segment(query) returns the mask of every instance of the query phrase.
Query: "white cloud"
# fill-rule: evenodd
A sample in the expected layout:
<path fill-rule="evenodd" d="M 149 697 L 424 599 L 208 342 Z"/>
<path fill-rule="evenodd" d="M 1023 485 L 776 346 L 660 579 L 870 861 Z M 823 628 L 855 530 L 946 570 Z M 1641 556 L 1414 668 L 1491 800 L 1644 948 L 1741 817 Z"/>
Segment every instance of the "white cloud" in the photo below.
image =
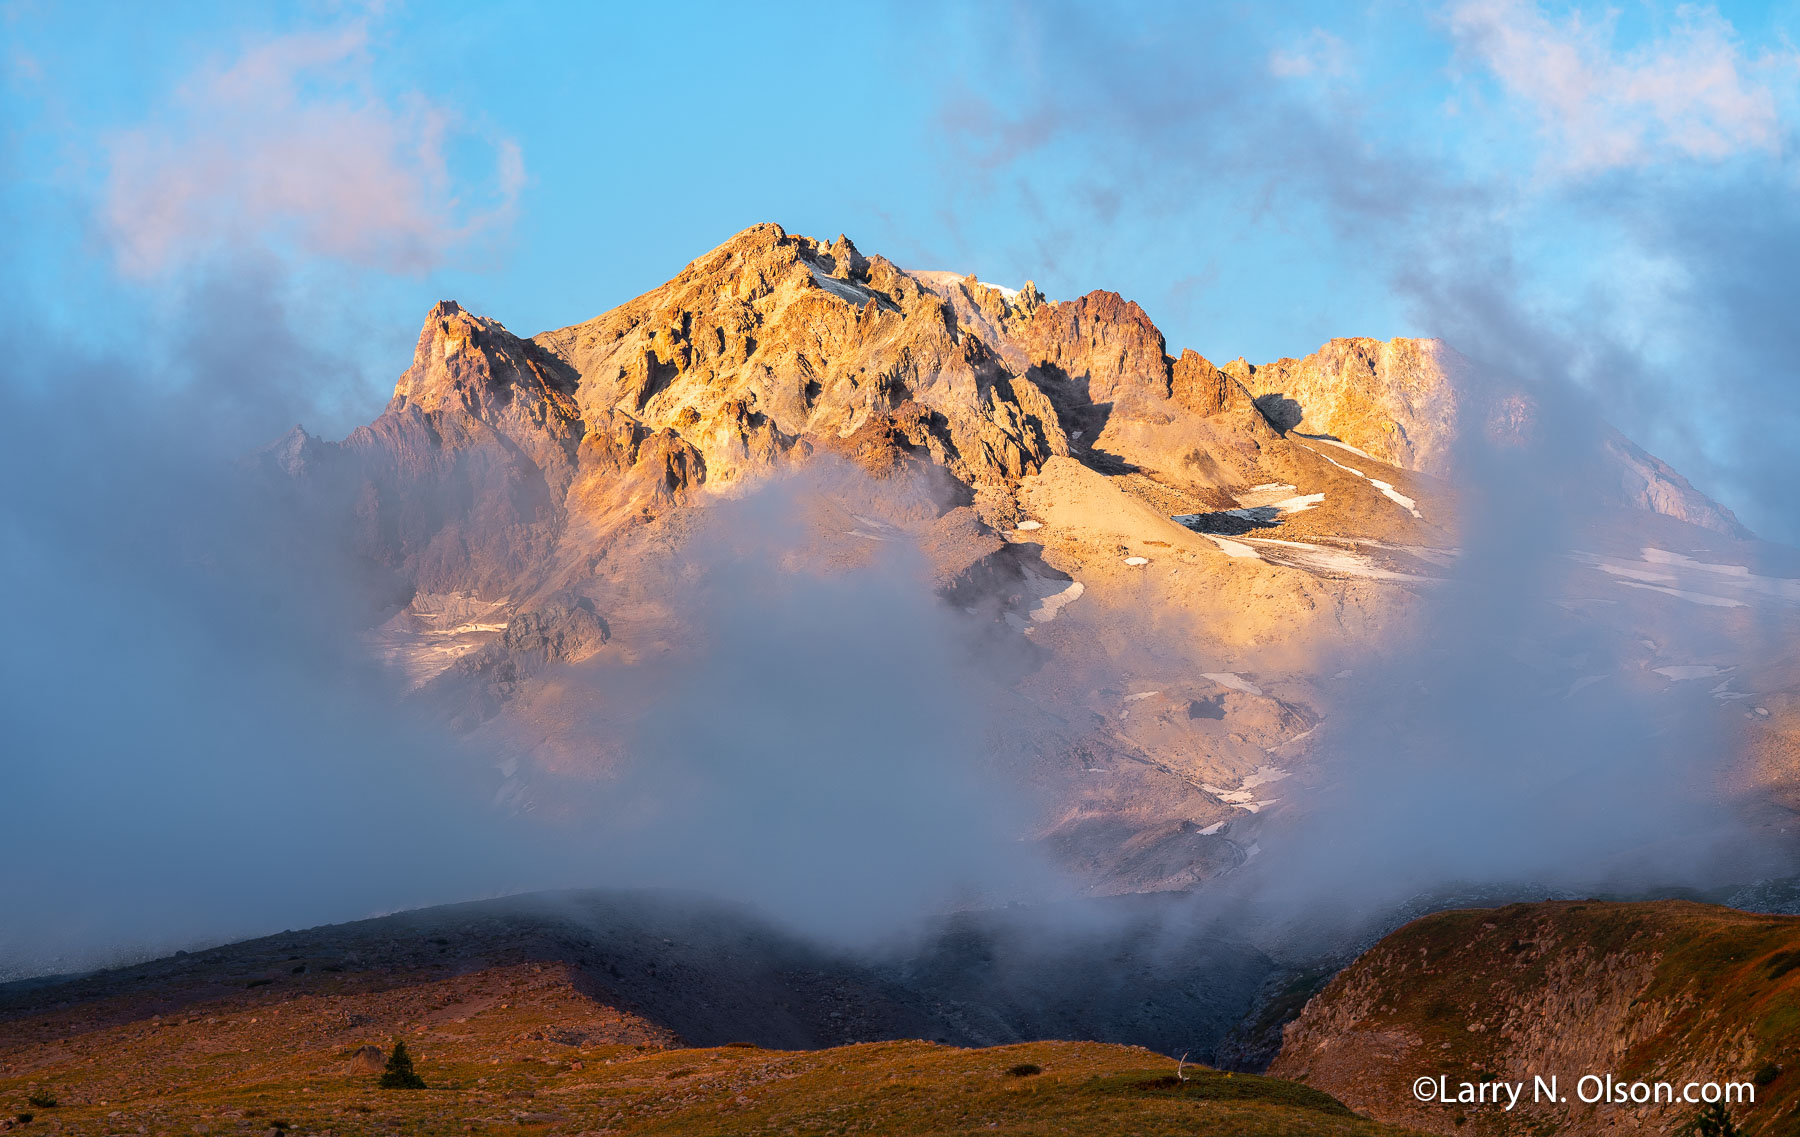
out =
<path fill-rule="evenodd" d="M 1733 26 L 1713 9 L 1687 6 L 1677 9 L 1677 24 L 1667 35 L 1626 51 L 1614 50 L 1615 20 L 1611 15 L 1587 21 L 1577 11 L 1561 21 L 1550 19 L 1534 0 L 1463 0 L 1451 9 L 1449 23 L 1460 48 L 1484 65 L 1535 116 L 1552 151 L 1545 164 L 1571 174 L 1648 164 L 1674 157 L 1717 161 L 1748 152 L 1777 153 L 1782 146 L 1784 104 L 1790 99 L 1797 71 L 1793 53 L 1746 56 Z"/>
<path fill-rule="evenodd" d="M 1300 42 L 1290 48 L 1277 49 L 1271 52 L 1268 61 L 1268 70 L 1273 77 L 1286 79 L 1327 78 L 1341 77 L 1350 71 L 1350 51 L 1343 40 L 1321 29 L 1314 29 Z"/>
<path fill-rule="evenodd" d="M 375 91 L 366 28 L 360 22 L 333 31 L 297 33 L 259 43 L 226 64 L 201 67 L 139 126 L 111 135 L 103 212 L 122 273 L 149 278 L 228 244 L 256 240 L 355 265 L 407 273 L 428 271 L 469 239 L 505 224 L 525 177 L 519 149 L 511 140 L 479 138 L 450 111 L 417 93 L 390 100 Z M 478 189 L 484 205 L 472 208 L 450 170 L 449 150 L 473 143 L 491 168 Z"/>

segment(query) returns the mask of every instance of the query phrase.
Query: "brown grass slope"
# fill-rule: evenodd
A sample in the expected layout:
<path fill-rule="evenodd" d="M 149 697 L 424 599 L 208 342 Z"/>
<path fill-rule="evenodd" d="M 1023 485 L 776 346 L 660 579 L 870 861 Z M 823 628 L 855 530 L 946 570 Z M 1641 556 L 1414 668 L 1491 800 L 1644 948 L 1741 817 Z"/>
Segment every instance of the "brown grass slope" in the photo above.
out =
<path fill-rule="evenodd" d="M 280 935 L 82 976 L 0 986 L 0 1130 L 70 1134 L 375 1133 L 1085 1133 L 1379 1134 L 1396 1130 L 1359 1118 L 1327 1095 L 1292 1083 L 1192 1068 L 1177 1082 L 1174 1062 L 1145 1048 L 1087 1042 L 1034 1042 L 976 1050 L 907 1039 L 910 1034 L 969 1040 L 945 1008 L 956 996 L 899 987 L 872 971 L 787 939 L 717 908 L 703 910 L 669 897 L 564 894 L 457 906 Z M 404 1038 L 427 1089 L 382 1090 L 372 1048 L 389 1049 Z"/>
<path fill-rule="evenodd" d="M 1042 1039 L 1111 1040 L 1083 1070 L 1118 1078 L 1157 1062 L 1144 1047 L 1203 1055 L 1243 1013 L 1270 963 L 1251 948 L 1197 936 L 1177 950 L 1154 930 L 1160 906 L 1150 897 L 1095 901 L 1116 917 L 1112 931 L 1043 942 L 1043 924 L 1018 911 L 963 914 L 901 955 L 854 956 L 799 940 L 730 905 L 677 893 L 595 892 L 550 893 L 432 908 L 348 924 L 307 929 L 87 974 L 0 984 L 0 1120 L 37 1112 L 36 1124 L 84 1119 L 105 1132 L 184 1132 L 206 1124 L 232 1132 L 249 1115 L 353 1133 L 325 1116 L 344 1104 L 357 1052 L 405 1038 L 432 1087 L 460 1091 L 421 1099 L 433 1117 L 476 1118 L 538 1112 L 527 1100 L 539 1081 L 557 1078 L 558 1094 L 598 1093 L 603 1068 L 672 1050 L 748 1046 L 764 1054 L 916 1039 L 920 1048 L 1008 1045 Z M 1163 1110 L 1126 1085 L 1083 1091 L 1056 1110 Z M 648 1117 L 689 1105 L 688 1087 L 655 1082 Z M 784 1084 L 816 1068 L 812 1058 L 784 1057 L 768 1078 Z M 1349 1132 L 1331 1117 L 1261 1132 Z M 1151 1100 L 1198 1090 L 1149 1087 Z M 1320 1101 L 1304 1093 L 1287 1103 L 1306 1112 Z M 57 1099 L 57 1107 L 31 1107 L 32 1097 Z"/>
<path fill-rule="evenodd" d="M 1283 1047 L 1269 1072 L 1325 1090 L 1373 1116 L 1442 1133 L 1667 1133 L 1697 1112 L 1692 1104 L 1584 1105 L 1568 1089 L 1584 1074 L 1654 1082 L 1750 1081 L 1757 1083 L 1755 1106 L 1734 1108 L 1737 1123 L 1749 1134 L 1800 1135 L 1800 918 L 1753 914 L 1691 902 L 1611 903 L 1589 901 L 1514 905 L 1497 909 L 1446 912 L 1420 919 L 1386 937 L 1343 972 L 1286 1029 Z M 1558 1076 L 1568 1104 L 1521 1104 L 1509 1114 L 1494 1106 L 1421 1105 L 1411 1097 L 1413 1079 L 1442 1074 L 1453 1084 L 1490 1078 L 1530 1083 L 1534 1075 Z"/>
<path fill-rule="evenodd" d="M 178 1089 L 155 1093 L 124 1089 L 111 1099 L 35 1108 L 33 1122 L 14 1125 L 23 1132 L 196 1134 L 260 1132 L 274 1134 L 461 1134 L 474 1133 L 699 1135 L 804 1134 L 1232 1134 L 1241 1137 L 1365 1137 L 1408 1132 L 1357 1116 L 1326 1094 L 1281 1080 L 1188 1067 L 1185 1081 L 1176 1081 L 1174 1064 L 1148 1051 L 1095 1043 L 1045 1042 L 986 1049 L 960 1049 L 912 1040 L 799 1052 L 740 1047 L 685 1049 L 600 1045 L 492 1057 L 467 1047 L 414 1045 L 424 1090 L 382 1090 L 373 1072 L 350 1071 L 346 1053 L 265 1052 L 219 1063 Z M 9 1108 L 25 1108 L 28 1083 L 0 1077 L 0 1093 Z M 123 1060 L 155 1047 L 154 1041 L 118 1042 Z M 535 1009 L 520 1003 L 521 1018 Z"/>

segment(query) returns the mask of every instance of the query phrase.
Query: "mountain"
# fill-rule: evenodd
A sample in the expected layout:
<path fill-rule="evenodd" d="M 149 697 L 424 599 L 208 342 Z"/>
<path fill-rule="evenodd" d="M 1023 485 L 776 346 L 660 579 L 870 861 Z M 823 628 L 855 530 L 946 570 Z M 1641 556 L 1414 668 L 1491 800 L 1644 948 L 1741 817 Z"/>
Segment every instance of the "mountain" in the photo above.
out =
<path fill-rule="evenodd" d="M 1336 339 L 1306 358 L 1217 366 L 1191 349 L 1173 350 L 1140 306 L 1108 291 L 1061 301 L 947 272 L 907 271 L 840 238 L 827 244 L 766 223 L 741 232 L 659 287 L 584 323 L 524 338 L 447 300 L 432 309 L 386 411 L 339 443 L 298 432 L 264 452 L 270 473 L 321 493 L 359 554 L 388 575 L 393 602 L 369 644 L 460 729 L 505 758 L 497 797 L 519 809 L 552 808 L 562 784 L 630 768 L 621 748 L 644 706 L 552 678 L 692 657 L 706 635 L 677 593 L 687 558 L 719 507 L 799 476 L 813 498 L 792 516 L 805 563 L 868 567 L 903 545 L 925 558 L 932 587 L 967 617 L 985 661 L 967 687 L 1008 729 L 986 752 L 1029 809 L 1028 835 L 1099 893 L 1184 888 L 1234 869 L 1255 854 L 1261 814 L 1326 766 L 1337 659 L 1375 644 L 1401 644 L 1461 555 L 1507 487 L 1475 503 L 1462 472 L 1473 442 L 1537 429 L 1587 446 L 1549 481 L 1591 489 L 1549 600 L 1620 663 L 1596 675 L 1580 649 L 1533 650 L 1539 683 L 1573 690 L 1607 677 L 1708 719 L 1745 756 L 1729 777 L 1782 825 L 1800 805 L 1800 679 L 1776 645 L 1800 612 L 1800 565 L 1609 426 L 1565 419 L 1434 340 Z"/>
<path fill-rule="evenodd" d="M 1416 1071 L 1524 1078 L 1544 1056 L 1613 1073 L 1765 1078 L 1754 1121 L 1770 1133 L 1792 1120 L 1794 921 L 1687 905 L 1536 904 L 1427 917 L 1381 939 L 1407 913 L 1444 907 L 1453 888 L 1546 895 L 1506 874 L 1522 864 L 1565 875 L 1684 864 L 1745 834 L 1781 841 L 1800 806 L 1800 554 L 1756 540 L 1724 509 L 1574 400 L 1425 340 L 1335 339 L 1305 358 L 1221 365 L 1168 342 L 1140 306 L 1108 291 L 1067 300 L 923 270 L 759 224 L 696 260 L 668 283 L 582 324 L 525 338 L 448 300 L 432 308 L 386 410 L 339 442 L 296 431 L 263 449 L 253 470 L 355 553 L 375 606 L 360 645 L 390 667 L 401 697 L 462 735 L 497 808 L 597 839 L 559 868 L 599 876 L 621 860 L 678 878 L 686 843 L 712 842 L 705 879 L 753 883 L 795 800 L 835 816 L 803 856 L 843 868 L 843 890 L 804 898 L 829 914 L 893 901 L 867 867 L 886 849 L 855 806 L 885 795 L 948 803 L 939 781 L 999 786 L 990 809 L 930 821 L 919 848 L 979 871 L 955 841 L 974 830 L 995 862 L 1023 846 L 1089 895 L 1050 904 L 994 872 L 900 946 L 849 954 L 811 944 L 725 902 L 617 893 L 522 897 L 296 932 L 97 973 L 0 986 L 0 1089 L 69 1132 L 271 1129 L 350 1133 L 522 1126 L 569 1132 L 903 1131 L 1381 1133 L 1402 1123 L 1440 1132 L 1669 1127 L 1678 1112 L 1457 1114 L 1407 1104 Z M 405 1036 L 432 1091 L 400 1099 L 371 1086 L 376 1049 Z M 1148 1050 L 1254 1067 L 1280 1037 L 1275 1079 L 1178 1072 Z M 694 831 L 655 827 L 708 793 L 731 774 Z M 796 643 L 855 639 L 848 656 L 805 656 Z M 594 786 L 618 787 L 617 814 L 596 825 Z M 751 764 L 683 767 L 683 746 Z M 862 618 L 900 592 L 920 603 Z M 1357 948 L 1380 941 L 1307 1003 Z M 1496 777 L 1465 778 L 1470 752 Z"/>
<path fill-rule="evenodd" d="M 1683 1102 L 1583 1103 L 1577 1081 L 1588 1074 L 1624 1082 L 1741 1082 L 1754 1086 L 1754 1101 L 1730 1107 L 1743 1133 L 1800 1133 L 1800 917 L 1755 914 L 1683 901 L 1620 904 L 1584 900 L 1445 912 L 1423 918 L 1391 934 L 1342 972 L 1289 1025 L 1270 1073 L 1325 1090 L 1377 1118 L 1440 1134 L 1499 1134 L 1552 1132 L 1669 1133 L 1698 1113 L 1701 1106 Z M 1559 1077 L 1558 1100 L 1534 1100 L 1529 1088 L 1517 1106 L 1419 1103 L 1412 1094 L 1413 1079 L 1443 1075 L 1449 1086 Z"/>

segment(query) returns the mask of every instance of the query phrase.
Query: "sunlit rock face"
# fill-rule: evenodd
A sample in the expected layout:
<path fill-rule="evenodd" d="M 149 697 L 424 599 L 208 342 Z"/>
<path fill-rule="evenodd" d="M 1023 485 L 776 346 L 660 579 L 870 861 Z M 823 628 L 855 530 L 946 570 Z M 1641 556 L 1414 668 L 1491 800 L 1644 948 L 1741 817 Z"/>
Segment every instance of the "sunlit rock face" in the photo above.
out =
<path fill-rule="evenodd" d="M 1255 859 L 1265 823 L 1328 771 L 1343 655 L 1407 644 L 1443 583 L 1464 571 L 1467 538 L 1501 532 L 1487 515 L 1512 489 L 1462 482 L 1471 445 L 1511 455 L 1547 445 L 1546 414 L 1523 387 L 1471 386 L 1460 357 L 1437 340 L 1334 339 L 1306 358 L 1218 366 L 1192 349 L 1171 347 L 1140 306 L 1108 291 L 1064 301 L 948 271 L 904 269 L 841 238 L 825 243 L 765 223 L 740 232 L 662 285 L 587 322 L 525 338 L 448 300 L 432 308 L 387 410 L 338 444 L 296 432 L 264 451 L 277 475 L 323 493 L 352 545 L 396 590 L 368 643 L 453 724 L 504 754 L 506 803 L 549 810 L 557 780 L 629 769 L 631 729 L 667 683 L 626 699 L 618 683 L 706 650 L 710 630 L 691 597 L 696 563 L 745 558 L 799 574 L 897 573 L 938 594 L 968 632 L 970 698 L 1004 725 L 978 750 L 1029 805 L 1027 833 L 1097 891 L 1190 887 Z M 1779 663 L 1726 655 L 1742 625 L 1785 626 L 1800 605 L 1760 544 L 1677 473 L 1599 422 L 1584 434 L 1585 518 L 1540 602 L 1562 604 L 1620 682 L 1676 685 L 1659 668 L 1728 667 L 1740 698 L 1697 702 L 1743 736 L 1741 781 L 1767 801 L 1796 803 L 1784 691 L 1795 686 Z M 1591 689 L 1594 649 L 1536 653 L 1548 690 Z M 732 502 L 750 519 L 719 530 Z M 605 691 L 575 679 L 605 671 Z M 1670 685 L 1669 714 L 1690 691 Z"/>

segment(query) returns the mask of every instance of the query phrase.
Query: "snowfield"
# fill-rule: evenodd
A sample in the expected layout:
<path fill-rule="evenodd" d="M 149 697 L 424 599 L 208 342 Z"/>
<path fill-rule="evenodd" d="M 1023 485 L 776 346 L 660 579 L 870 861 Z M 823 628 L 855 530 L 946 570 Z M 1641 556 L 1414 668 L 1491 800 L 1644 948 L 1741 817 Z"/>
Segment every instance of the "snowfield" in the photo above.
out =
<path fill-rule="evenodd" d="M 1619 586 L 1655 592 L 1702 606 L 1722 608 L 1746 607 L 1761 599 L 1786 604 L 1800 604 L 1800 579 L 1758 576 L 1746 566 L 1705 562 L 1683 554 L 1652 547 L 1643 547 L 1640 561 L 1632 562 L 1590 553 L 1573 553 L 1575 559 L 1614 579 Z"/>

